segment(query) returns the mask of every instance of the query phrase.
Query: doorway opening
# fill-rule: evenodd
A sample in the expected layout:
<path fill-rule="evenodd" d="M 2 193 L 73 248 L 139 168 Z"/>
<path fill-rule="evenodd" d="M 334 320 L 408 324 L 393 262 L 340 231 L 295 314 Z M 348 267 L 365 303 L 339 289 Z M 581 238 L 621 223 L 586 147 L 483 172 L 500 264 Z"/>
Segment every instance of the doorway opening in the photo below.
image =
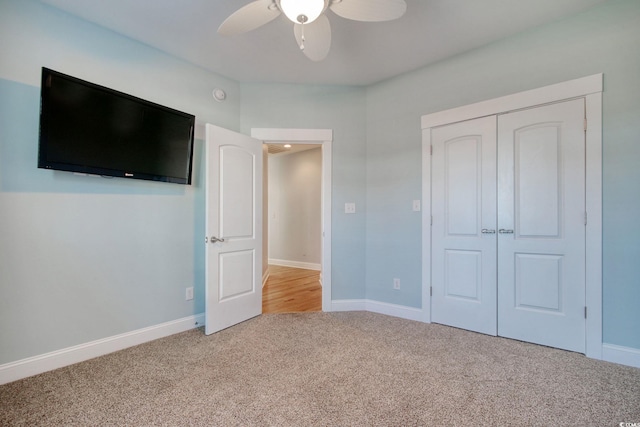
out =
<path fill-rule="evenodd" d="M 251 137 L 262 141 L 264 145 L 263 152 L 266 160 L 267 156 L 267 146 L 271 144 L 282 146 L 286 144 L 291 145 L 292 151 L 299 151 L 310 146 L 314 146 L 320 151 L 321 163 L 320 192 L 320 271 L 319 276 L 321 288 L 321 303 L 323 311 L 330 311 L 331 304 L 331 154 L 332 130 L 326 129 L 277 129 L 255 128 L 251 130 Z M 263 285 L 269 278 L 268 226 L 268 222 L 263 229 Z M 269 212 L 268 200 L 263 208 L 265 213 Z M 300 266 L 310 267 L 303 262 Z M 264 189 L 268 191 L 268 182 Z"/>
<path fill-rule="evenodd" d="M 268 159 L 263 166 L 264 185 L 263 228 L 268 231 L 265 237 L 267 243 L 263 249 L 268 251 L 268 277 L 263 285 L 262 313 L 314 312 L 322 310 L 322 288 L 320 284 L 322 236 L 321 229 L 322 150 L 320 144 L 310 144 L 268 143 L 263 151 Z"/>

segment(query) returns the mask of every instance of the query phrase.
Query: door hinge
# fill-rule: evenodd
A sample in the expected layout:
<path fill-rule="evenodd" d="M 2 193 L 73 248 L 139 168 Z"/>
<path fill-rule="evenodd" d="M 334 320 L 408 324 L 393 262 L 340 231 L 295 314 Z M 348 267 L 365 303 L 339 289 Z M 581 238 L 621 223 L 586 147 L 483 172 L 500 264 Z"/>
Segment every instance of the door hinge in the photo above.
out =
<path fill-rule="evenodd" d="M 584 131 L 587 131 L 587 120 L 585 117 L 584 122 Z"/>
<path fill-rule="evenodd" d="M 587 211 L 586 213 L 585 211 L 584 216 L 584 224 L 586 227 L 588 220 Z"/>
<path fill-rule="evenodd" d="M 585 306 L 584 309 L 584 318 L 587 319 L 587 306 Z"/>
<path fill-rule="evenodd" d="M 430 290 L 430 296 L 434 295 L 433 294 L 433 289 L 431 285 Z"/>
<path fill-rule="evenodd" d="M 430 224 L 432 227 L 433 223 L 433 216 L 431 216 L 430 219 Z"/>
<path fill-rule="evenodd" d="M 433 147 L 434 146 L 430 145 L 430 155 L 433 155 Z"/>

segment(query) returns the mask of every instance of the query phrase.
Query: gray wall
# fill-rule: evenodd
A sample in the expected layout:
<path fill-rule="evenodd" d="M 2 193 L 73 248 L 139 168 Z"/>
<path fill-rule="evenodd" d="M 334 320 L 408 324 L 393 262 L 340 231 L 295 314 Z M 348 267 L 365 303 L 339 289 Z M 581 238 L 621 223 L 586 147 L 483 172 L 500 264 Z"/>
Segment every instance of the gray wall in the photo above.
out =
<path fill-rule="evenodd" d="M 269 259 L 316 264 L 321 264 L 321 198 L 322 154 L 321 147 L 289 154 L 271 155 L 269 159 L 269 186 L 268 193 L 269 205 L 268 209 L 269 227 Z"/>

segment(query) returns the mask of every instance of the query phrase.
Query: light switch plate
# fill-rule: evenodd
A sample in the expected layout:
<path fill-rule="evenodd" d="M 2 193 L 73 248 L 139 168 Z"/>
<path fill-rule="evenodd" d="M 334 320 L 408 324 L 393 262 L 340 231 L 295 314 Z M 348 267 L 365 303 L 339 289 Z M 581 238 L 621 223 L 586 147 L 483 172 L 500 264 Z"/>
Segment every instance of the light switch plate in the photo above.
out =
<path fill-rule="evenodd" d="M 412 207 L 413 211 L 417 212 L 421 211 L 421 201 L 419 200 L 413 200 L 413 202 Z"/>

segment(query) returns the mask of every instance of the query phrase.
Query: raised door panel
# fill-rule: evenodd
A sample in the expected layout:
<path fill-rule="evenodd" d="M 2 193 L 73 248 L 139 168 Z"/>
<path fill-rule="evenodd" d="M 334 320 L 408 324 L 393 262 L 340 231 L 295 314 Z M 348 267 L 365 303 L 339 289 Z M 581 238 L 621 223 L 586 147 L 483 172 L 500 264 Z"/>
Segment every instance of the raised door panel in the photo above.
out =
<path fill-rule="evenodd" d="M 516 253 L 515 258 L 515 275 L 514 279 L 515 295 L 515 308 L 540 310 L 558 313 L 563 313 L 563 279 L 564 274 L 562 262 L 564 257 L 557 255 L 531 254 Z"/>
<path fill-rule="evenodd" d="M 255 263 L 255 251 L 251 250 L 243 250 L 245 251 L 228 252 L 219 254 L 219 301 L 224 302 L 230 299 L 239 297 L 253 293 L 255 293 L 256 287 L 254 267 Z"/>
<path fill-rule="evenodd" d="M 529 126 L 516 130 L 514 135 L 515 147 L 514 177 L 515 183 L 515 228 L 518 232 L 518 236 L 530 238 L 558 238 L 561 233 L 562 204 L 561 161 L 561 123 L 545 123 L 544 124 Z"/>
<path fill-rule="evenodd" d="M 459 138 L 455 138 L 444 142 L 444 173 L 445 221 L 445 233 L 449 236 L 477 236 L 479 232 L 479 221 L 481 217 L 482 203 L 482 180 L 480 174 L 482 166 L 481 158 L 482 142 L 482 135 L 466 135 Z"/>
<path fill-rule="evenodd" d="M 254 225 L 254 208 L 253 204 L 255 199 L 254 178 L 255 163 L 256 159 L 254 154 L 241 147 L 227 145 L 220 147 L 220 162 L 221 168 L 220 173 L 221 177 L 220 232 L 222 237 L 232 238 L 253 238 L 255 234 Z"/>
<path fill-rule="evenodd" d="M 444 291 L 445 297 L 463 299 L 480 303 L 482 299 L 482 251 L 456 250 L 445 250 L 444 287 Z"/>

